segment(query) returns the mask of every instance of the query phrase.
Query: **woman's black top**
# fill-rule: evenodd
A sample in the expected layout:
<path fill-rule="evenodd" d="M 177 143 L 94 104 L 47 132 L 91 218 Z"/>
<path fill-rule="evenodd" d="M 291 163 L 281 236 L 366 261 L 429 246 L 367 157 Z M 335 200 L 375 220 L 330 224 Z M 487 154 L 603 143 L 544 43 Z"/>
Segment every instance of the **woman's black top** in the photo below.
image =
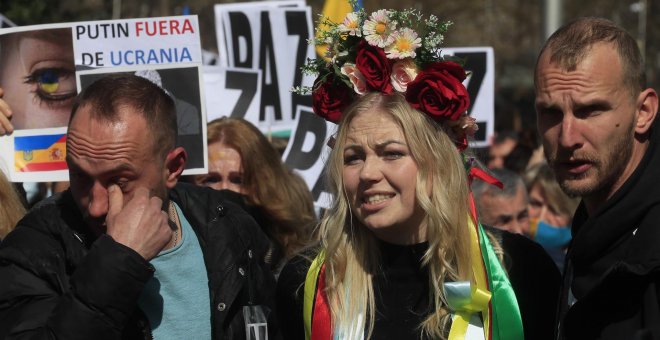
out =
<path fill-rule="evenodd" d="M 403 246 L 380 242 L 381 268 L 374 276 L 373 283 L 376 308 L 375 322 L 372 339 L 423 339 L 420 324 L 432 309 L 429 299 L 428 269 L 421 266 L 421 259 L 428 246 L 427 242 L 409 246 Z M 560 281 L 560 275 L 555 265 L 540 246 L 525 237 L 493 229 L 489 229 L 501 241 L 504 251 L 504 262 L 518 301 L 522 316 L 525 339 L 552 339 L 555 325 L 555 313 Z M 304 340 L 304 330 L 302 310 L 305 277 L 314 254 L 307 254 L 293 258 L 283 269 L 278 282 L 277 313 L 284 339 Z"/>

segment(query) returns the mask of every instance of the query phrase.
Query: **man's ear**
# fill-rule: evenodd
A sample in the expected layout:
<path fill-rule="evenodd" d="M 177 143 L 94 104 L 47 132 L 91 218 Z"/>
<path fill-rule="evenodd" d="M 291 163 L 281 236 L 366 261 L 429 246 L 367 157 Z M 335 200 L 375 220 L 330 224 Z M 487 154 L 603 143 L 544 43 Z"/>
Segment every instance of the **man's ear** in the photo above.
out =
<path fill-rule="evenodd" d="M 176 147 L 169 152 L 166 157 L 164 164 L 164 170 L 166 185 L 168 189 L 172 189 L 177 184 L 178 180 L 182 173 L 185 168 L 187 158 L 187 154 L 184 148 L 180 147 Z"/>
<path fill-rule="evenodd" d="M 654 89 L 648 88 L 640 93 L 637 100 L 637 118 L 635 128 L 635 132 L 638 134 L 644 134 L 648 132 L 656 116 L 658 108 L 658 98 L 657 94 Z"/>

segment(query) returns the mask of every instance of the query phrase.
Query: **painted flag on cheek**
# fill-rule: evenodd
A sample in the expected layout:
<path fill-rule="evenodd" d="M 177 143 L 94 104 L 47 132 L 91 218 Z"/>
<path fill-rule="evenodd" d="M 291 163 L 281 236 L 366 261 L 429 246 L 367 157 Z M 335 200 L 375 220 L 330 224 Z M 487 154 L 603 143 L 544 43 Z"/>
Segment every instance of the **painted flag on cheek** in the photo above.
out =
<path fill-rule="evenodd" d="M 40 135 L 15 137 L 14 142 L 14 161 L 15 171 L 20 172 L 35 172 L 42 171 L 67 170 L 66 160 L 66 134 L 64 134 Z"/>

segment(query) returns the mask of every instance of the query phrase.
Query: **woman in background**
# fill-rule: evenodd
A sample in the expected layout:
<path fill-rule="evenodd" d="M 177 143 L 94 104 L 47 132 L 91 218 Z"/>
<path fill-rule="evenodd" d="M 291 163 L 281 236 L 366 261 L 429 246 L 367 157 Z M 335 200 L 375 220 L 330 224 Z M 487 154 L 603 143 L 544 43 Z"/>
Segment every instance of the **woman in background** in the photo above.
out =
<path fill-rule="evenodd" d="M 260 131 L 253 125 L 244 119 L 223 117 L 208 123 L 207 135 L 209 162 L 209 174 L 194 177 L 195 184 L 210 187 L 217 190 L 228 189 L 244 195 L 249 210 L 275 245 L 271 254 L 271 263 L 276 272 L 292 254 L 306 244 L 316 220 L 315 216 L 312 196 L 303 179 L 285 166 L 282 162 L 279 154 Z"/>
<path fill-rule="evenodd" d="M 0 241 L 5 238 L 8 233 L 13 230 L 17 222 L 22 218 L 26 211 L 24 206 L 20 198 L 13 185 L 9 182 L 4 173 L 0 170 Z"/>
<path fill-rule="evenodd" d="M 529 202 L 529 215 L 531 222 L 530 237 L 543 246 L 561 271 L 563 267 L 566 248 L 571 239 L 571 227 L 572 217 L 579 203 L 579 198 L 572 198 L 565 194 L 558 184 L 551 168 L 545 163 L 541 163 L 528 170 L 534 175 L 528 184 Z"/>

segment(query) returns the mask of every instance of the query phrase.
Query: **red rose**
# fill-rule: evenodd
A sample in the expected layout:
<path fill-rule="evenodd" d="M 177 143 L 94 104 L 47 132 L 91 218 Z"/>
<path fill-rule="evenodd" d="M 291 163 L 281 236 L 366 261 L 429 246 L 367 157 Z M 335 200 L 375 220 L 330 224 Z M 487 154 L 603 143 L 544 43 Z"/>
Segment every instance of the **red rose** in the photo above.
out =
<path fill-rule="evenodd" d="M 469 95 L 466 88 L 462 83 L 466 76 L 463 68 L 458 64 L 454 62 L 436 62 L 431 64 L 421 71 L 413 81 L 408 84 L 406 95 L 406 99 L 412 107 L 428 114 L 435 120 L 450 120 L 455 121 L 467 110 L 470 104 Z"/>
<path fill-rule="evenodd" d="M 320 76 L 315 80 L 313 93 L 312 95 L 313 109 L 316 114 L 331 122 L 337 123 L 340 119 L 342 115 L 342 110 L 352 102 L 352 89 L 349 88 L 344 84 L 336 82 L 333 74 L 328 74 L 325 76 Z"/>
<path fill-rule="evenodd" d="M 393 89 L 390 78 L 391 66 L 383 49 L 378 47 L 372 46 L 365 40 L 362 40 L 357 47 L 357 53 L 355 63 L 357 68 L 364 77 L 369 88 L 386 94 L 392 93 Z"/>

